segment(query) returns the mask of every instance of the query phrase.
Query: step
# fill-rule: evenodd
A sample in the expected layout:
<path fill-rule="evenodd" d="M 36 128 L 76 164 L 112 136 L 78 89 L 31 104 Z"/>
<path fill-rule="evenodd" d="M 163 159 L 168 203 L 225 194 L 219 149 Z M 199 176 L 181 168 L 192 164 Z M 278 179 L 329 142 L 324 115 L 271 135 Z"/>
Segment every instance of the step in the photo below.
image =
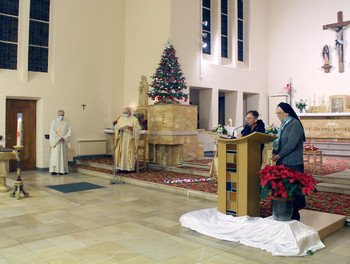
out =
<path fill-rule="evenodd" d="M 322 150 L 322 154 L 325 156 L 342 157 L 350 157 L 350 143 L 348 142 L 329 142 L 315 141 L 313 145 Z M 307 141 L 303 144 L 306 145 L 308 144 L 308 141 Z"/>
<path fill-rule="evenodd" d="M 204 164 L 189 162 L 183 162 L 182 165 L 184 167 L 193 167 L 207 169 L 209 170 L 210 169 L 210 165 L 208 164 Z"/>
<path fill-rule="evenodd" d="M 326 176 L 318 175 L 313 175 L 314 178 L 318 181 L 320 181 L 326 183 L 332 183 L 336 184 L 349 185 L 350 187 L 350 176 L 337 174 L 338 175 L 333 174 L 329 174 L 331 175 L 324 175 Z"/>
<path fill-rule="evenodd" d="M 331 192 L 335 193 L 350 194 L 350 185 L 337 184 L 333 183 L 328 183 L 325 182 L 317 184 L 317 190 L 320 191 Z"/>
<path fill-rule="evenodd" d="M 172 166 L 164 166 L 157 164 L 153 164 L 147 164 L 147 168 L 158 170 L 161 170 L 175 172 L 187 174 L 197 175 L 198 176 L 209 177 L 209 170 L 203 171 L 201 171 L 184 167 Z"/>
<path fill-rule="evenodd" d="M 79 165 L 84 165 L 86 166 L 99 168 L 104 169 L 108 169 L 113 170 L 113 165 L 111 165 L 95 162 L 85 160 L 81 159 L 77 159 L 79 160 L 76 160 L 76 164 Z"/>

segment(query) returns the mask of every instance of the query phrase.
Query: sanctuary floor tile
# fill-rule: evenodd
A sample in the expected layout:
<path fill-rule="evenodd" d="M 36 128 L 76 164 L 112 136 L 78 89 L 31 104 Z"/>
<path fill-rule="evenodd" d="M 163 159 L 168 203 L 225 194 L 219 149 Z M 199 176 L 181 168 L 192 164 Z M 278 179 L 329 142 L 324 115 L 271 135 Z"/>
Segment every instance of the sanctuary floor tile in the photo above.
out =
<path fill-rule="evenodd" d="M 214 239 L 182 227 L 179 222 L 179 217 L 189 211 L 216 207 L 216 202 L 187 197 L 179 194 L 127 184 L 119 185 L 110 185 L 108 180 L 73 173 L 62 176 L 51 176 L 48 172 L 24 171 L 22 175 L 25 190 L 30 193 L 30 197 L 19 200 L 9 197 L 9 193 L 0 193 L 0 264 L 77 263 L 81 264 L 112 263 L 138 264 L 151 263 L 216 263 L 302 263 L 306 262 L 317 263 L 350 263 L 348 246 L 350 242 L 350 229 L 345 227 L 323 240 L 327 247 L 310 256 L 296 258 L 286 257 L 275 257 L 265 251 L 236 243 Z M 45 186 L 77 182 L 86 182 L 102 186 L 103 188 L 71 193 L 60 193 Z M 7 184 L 12 187 L 16 174 L 10 173 Z"/>

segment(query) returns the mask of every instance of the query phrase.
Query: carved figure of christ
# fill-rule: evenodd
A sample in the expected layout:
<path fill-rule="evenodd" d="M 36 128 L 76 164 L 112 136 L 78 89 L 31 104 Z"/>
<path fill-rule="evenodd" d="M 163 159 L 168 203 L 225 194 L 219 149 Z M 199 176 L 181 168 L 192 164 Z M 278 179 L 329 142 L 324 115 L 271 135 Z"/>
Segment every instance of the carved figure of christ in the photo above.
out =
<path fill-rule="evenodd" d="M 327 30 L 328 29 L 336 32 L 337 36 L 337 38 L 335 42 L 335 49 L 337 50 L 338 56 L 339 68 L 339 72 L 344 72 L 344 68 L 343 49 L 343 30 L 350 25 L 350 20 L 348 21 L 343 21 L 342 11 L 337 12 L 337 18 L 338 22 L 336 23 L 325 25 L 323 26 L 323 30 Z"/>

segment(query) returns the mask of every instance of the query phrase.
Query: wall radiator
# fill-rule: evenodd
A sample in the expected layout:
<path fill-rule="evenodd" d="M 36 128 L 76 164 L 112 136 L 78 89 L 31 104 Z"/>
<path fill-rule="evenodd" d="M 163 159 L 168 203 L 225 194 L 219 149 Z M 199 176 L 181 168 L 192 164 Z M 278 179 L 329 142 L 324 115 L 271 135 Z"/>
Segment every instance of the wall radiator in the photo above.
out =
<path fill-rule="evenodd" d="M 105 139 L 91 139 L 85 140 L 81 139 L 79 140 L 78 141 L 78 154 L 79 156 L 94 155 L 103 155 L 107 153 L 107 140 Z"/>

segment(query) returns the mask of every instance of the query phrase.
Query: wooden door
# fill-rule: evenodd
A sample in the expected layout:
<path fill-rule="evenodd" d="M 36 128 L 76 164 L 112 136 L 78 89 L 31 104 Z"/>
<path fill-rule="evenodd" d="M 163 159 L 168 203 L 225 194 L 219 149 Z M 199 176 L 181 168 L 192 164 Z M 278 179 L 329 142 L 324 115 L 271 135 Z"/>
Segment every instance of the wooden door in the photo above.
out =
<path fill-rule="evenodd" d="M 21 170 L 34 170 L 36 167 L 36 100 L 24 100 L 6 99 L 6 148 L 12 148 L 16 145 L 17 117 L 17 113 L 23 113 L 23 144 L 24 148 L 21 152 Z M 16 170 L 17 166 L 16 161 L 10 161 L 10 171 Z"/>

